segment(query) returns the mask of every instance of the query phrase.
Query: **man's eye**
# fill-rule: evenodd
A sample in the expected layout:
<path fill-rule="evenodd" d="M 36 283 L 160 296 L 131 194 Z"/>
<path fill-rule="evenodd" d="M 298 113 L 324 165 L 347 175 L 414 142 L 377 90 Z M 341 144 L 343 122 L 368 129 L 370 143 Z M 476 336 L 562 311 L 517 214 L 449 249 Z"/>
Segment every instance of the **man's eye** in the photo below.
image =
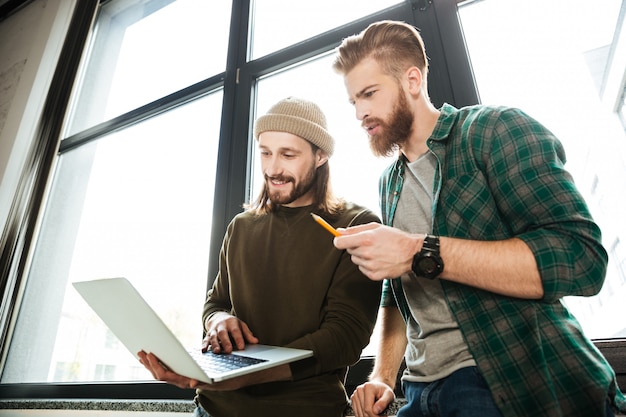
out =
<path fill-rule="evenodd" d="M 365 93 L 364 94 L 365 97 L 369 97 L 374 96 L 372 95 L 376 92 L 373 90 L 371 91 L 369 91 Z"/>

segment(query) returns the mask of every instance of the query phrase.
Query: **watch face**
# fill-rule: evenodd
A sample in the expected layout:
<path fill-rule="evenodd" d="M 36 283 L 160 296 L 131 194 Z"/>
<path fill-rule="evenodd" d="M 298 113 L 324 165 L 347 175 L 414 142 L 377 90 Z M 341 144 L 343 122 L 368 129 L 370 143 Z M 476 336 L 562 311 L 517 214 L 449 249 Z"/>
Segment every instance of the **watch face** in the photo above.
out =
<path fill-rule="evenodd" d="M 434 273 L 438 271 L 439 267 L 439 265 L 433 258 L 429 257 L 425 257 L 421 259 L 420 259 L 418 264 L 419 268 L 424 274 L 429 275 Z"/>
<path fill-rule="evenodd" d="M 421 251 L 415 255 L 411 266 L 413 271 L 416 276 L 420 276 L 429 279 L 437 278 L 444 271 L 444 264 L 439 253 L 439 239 L 434 236 L 427 236 L 424 241 Z"/>

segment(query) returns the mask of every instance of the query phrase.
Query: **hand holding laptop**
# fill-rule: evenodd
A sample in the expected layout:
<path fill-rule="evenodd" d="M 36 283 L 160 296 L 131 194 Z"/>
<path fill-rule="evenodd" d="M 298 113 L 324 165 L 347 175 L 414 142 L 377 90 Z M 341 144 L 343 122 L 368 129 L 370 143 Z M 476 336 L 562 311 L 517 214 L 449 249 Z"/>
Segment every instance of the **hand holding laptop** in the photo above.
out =
<path fill-rule="evenodd" d="M 140 351 L 138 355 L 140 361 L 151 373 L 156 380 L 162 381 L 176 386 L 183 389 L 199 389 L 213 391 L 229 391 L 260 383 L 291 379 L 291 371 L 288 364 L 281 365 L 232 378 L 219 382 L 209 384 L 190 378 L 180 375 L 170 370 L 153 354 Z"/>
<path fill-rule="evenodd" d="M 284 365 L 229 379 L 225 381 L 211 384 L 207 384 L 197 380 L 178 374 L 167 367 L 153 354 L 141 351 L 137 355 L 140 361 L 151 373 L 155 379 L 171 384 L 184 389 L 190 388 L 219 391 L 224 390 L 232 390 L 259 383 L 280 380 L 288 380 L 292 377 L 289 365 Z M 217 312 L 207 322 L 207 334 L 202 343 L 202 353 L 210 350 L 215 354 L 228 354 L 238 350 L 242 350 L 249 344 L 257 344 L 258 340 L 244 321 L 226 312 Z"/>
<path fill-rule="evenodd" d="M 77 290 L 131 353 L 137 356 L 156 379 L 168 382 L 183 388 L 197 388 L 217 390 L 233 389 L 253 383 L 268 382 L 277 378 L 290 378 L 290 368 L 288 363 L 312 356 L 313 351 L 273 346 L 261 345 L 242 321 L 238 323 L 225 316 L 216 321 L 221 327 L 211 328 L 215 334 L 206 340 L 205 351 L 209 341 L 216 346 L 211 352 L 204 352 L 199 349 L 187 350 L 126 278 L 110 278 L 72 283 Z M 233 349 L 230 337 L 234 338 L 237 349 Z M 215 353 L 221 341 L 220 353 Z M 242 339 L 248 343 L 240 344 Z"/>
<path fill-rule="evenodd" d="M 183 389 L 194 389 L 199 388 L 203 389 L 206 385 L 210 385 L 194 379 L 186 377 L 169 370 L 154 354 L 143 351 L 136 352 L 140 362 L 140 363 L 149 370 L 153 377 L 157 380 L 169 383 Z"/>

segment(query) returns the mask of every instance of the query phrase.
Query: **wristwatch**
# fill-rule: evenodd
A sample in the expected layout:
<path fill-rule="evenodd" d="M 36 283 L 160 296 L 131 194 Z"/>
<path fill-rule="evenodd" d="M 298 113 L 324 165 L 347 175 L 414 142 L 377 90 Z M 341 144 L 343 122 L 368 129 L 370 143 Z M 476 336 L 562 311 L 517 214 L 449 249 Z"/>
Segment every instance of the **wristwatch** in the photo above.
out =
<path fill-rule="evenodd" d="M 426 234 L 421 251 L 414 256 L 412 264 L 412 271 L 418 276 L 430 279 L 434 279 L 442 273 L 444 269 L 444 264 L 440 254 L 440 244 L 439 237 Z"/>

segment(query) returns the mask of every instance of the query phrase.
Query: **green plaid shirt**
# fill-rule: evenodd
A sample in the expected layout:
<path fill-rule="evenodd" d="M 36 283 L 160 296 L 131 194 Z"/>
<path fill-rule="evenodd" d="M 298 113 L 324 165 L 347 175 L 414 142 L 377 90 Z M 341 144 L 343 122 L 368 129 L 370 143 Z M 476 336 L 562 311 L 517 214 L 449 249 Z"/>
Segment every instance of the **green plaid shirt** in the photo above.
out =
<path fill-rule="evenodd" d="M 533 252 L 543 281 L 544 297 L 539 301 L 511 298 L 445 280 L 441 281 L 450 308 L 458 322 L 463 335 L 504 416 L 580 416 L 603 415 L 607 398 L 626 411 L 626 399 L 617 387 L 613 370 L 591 341 L 584 336 L 579 324 L 562 303 L 562 296 L 592 296 L 601 289 L 606 271 L 607 255 L 601 243 L 601 233 L 591 216 L 569 173 L 564 169 L 565 155 L 561 143 L 542 125 L 517 109 L 498 107 L 476 106 L 459 109 L 445 104 L 428 144 L 438 161 L 433 208 L 433 233 L 441 236 L 488 241 L 495 241 L 516 237 L 526 242 Z M 380 197 L 383 222 L 391 226 L 402 187 L 406 159 L 402 156 L 383 173 L 380 182 Z M 405 318 L 410 314 L 399 279 L 385 281 L 382 306 L 398 305 Z"/>

